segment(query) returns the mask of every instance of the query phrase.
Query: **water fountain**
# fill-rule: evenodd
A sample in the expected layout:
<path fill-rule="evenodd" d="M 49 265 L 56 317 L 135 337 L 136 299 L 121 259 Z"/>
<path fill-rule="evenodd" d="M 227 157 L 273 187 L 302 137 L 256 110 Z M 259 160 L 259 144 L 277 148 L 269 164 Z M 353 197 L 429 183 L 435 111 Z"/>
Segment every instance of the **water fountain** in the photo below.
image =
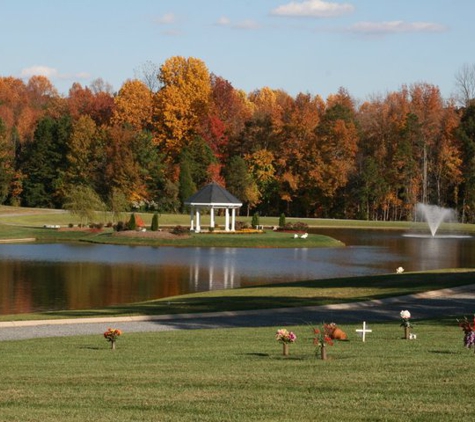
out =
<path fill-rule="evenodd" d="M 416 216 L 420 217 L 427 222 L 431 233 L 432 237 L 435 237 L 438 230 L 440 226 L 443 222 L 456 222 L 456 214 L 454 210 L 449 208 L 440 207 L 435 205 L 431 205 L 420 203 L 418 203 L 415 208 Z"/>

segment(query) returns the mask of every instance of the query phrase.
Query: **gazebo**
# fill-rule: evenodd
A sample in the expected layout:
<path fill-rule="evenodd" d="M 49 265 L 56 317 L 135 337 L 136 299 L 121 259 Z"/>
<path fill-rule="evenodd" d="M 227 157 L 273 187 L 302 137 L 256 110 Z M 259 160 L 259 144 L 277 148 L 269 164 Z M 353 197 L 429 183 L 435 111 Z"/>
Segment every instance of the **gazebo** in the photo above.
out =
<path fill-rule="evenodd" d="M 225 209 L 225 231 L 235 231 L 236 208 L 237 210 L 243 205 L 240 201 L 217 183 L 214 182 L 207 185 L 199 191 L 187 199 L 184 204 L 191 207 L 190 214 L 191 225 L 190 230 L 199 233 L 201 230 L 200 219 L 200 213 L 202 209 L 210 209 L 210 228 L 215 228 L 215 209 Z M 230 219 L 230 209 L 231 211 L 231 222 Z"/>

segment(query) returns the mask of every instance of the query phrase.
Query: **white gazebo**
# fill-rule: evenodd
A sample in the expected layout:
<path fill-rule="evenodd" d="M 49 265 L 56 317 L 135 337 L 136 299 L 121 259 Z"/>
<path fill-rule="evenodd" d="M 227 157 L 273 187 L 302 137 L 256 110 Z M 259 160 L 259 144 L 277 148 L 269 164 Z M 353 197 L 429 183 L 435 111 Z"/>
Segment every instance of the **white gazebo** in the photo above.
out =
<path fill-rule="evenodd" d="M 235 231 L 236 210 L 240 208 L 243 204 L 239 200 L 218 184 L 214 182 L 207 185 L 199 191 L 186 200 L 184 204 L 191 207 L 190 216 L 191 223 L 190 231 L 201 232 L 200 217 L 201 209 L 210 209 L 210 227 L 215 228 L 215 209 L 225 209 L 225 231 Z"/>

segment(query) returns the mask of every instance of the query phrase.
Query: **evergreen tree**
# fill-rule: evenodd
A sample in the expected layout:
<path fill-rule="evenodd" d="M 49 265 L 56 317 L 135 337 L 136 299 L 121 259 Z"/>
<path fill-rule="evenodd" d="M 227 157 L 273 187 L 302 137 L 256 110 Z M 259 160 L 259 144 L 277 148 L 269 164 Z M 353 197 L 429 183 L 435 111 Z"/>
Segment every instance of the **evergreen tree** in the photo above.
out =
<path fill-rule="evenodd" d="M 39 121 L 34 134 L 34 139 L 26 144 L 22 152 L 21 163 L 21 171 L 26 176 L 23 185 L 23 205 L 34 207 L 47 207 L 54 208 L 62 205 L 64 197 L 64 192 L 60 183 L 60 175 L 63 173 L 66 166 L 67 143 L 71 132 L 71 123 L 69 117 L 65 117 L 55 120 L 49 117 L 47 117 Z"/>
<path fill-rule="evenodd" d="M 151 231 L 158 231 L 159 227 L 159 217 L 158 213 L 154 213 L 153 217 L 152 218 L 151 227 Z"/>
<path fill-rule="evenodd" d="M 181 204 L 181 208 L 182 212 L 185 212 L 185 208 L 184 203 L 192 194 L 196 192 L 196 187 L 193 181 L 191 174 L 189 157 L 186 153 L 182 153 L 180 161 L 179 189 L 179 197 Z"/>

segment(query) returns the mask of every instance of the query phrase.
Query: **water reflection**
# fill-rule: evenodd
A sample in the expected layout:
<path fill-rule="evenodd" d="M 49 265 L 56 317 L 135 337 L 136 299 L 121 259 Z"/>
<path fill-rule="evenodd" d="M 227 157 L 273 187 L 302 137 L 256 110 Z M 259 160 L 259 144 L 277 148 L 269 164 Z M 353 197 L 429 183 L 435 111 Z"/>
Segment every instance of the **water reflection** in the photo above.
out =
<path fill-rule="evenodd" d="M 408 238 L 395 231 L 330 230 L 318 230 L 348 244 L 346 248 L 307 249 L 303 248 L 271 249 L 215 248 L 163 248 L 76 244 L 62 244 L 40 245 L 36 244 L 0 245 L 0 313 L 8 314 L 48 310 L 73 309 L 86 309 L 173 296 L 192 292 L 260 285 L 310 279 L 316 279 L 347 276 L 359 276 L 392 272 L 400 265 L 408 271 L 429 270 L 443 268 L 475 267 L 475 251 L 473 239 L 460 239 Z"/>

